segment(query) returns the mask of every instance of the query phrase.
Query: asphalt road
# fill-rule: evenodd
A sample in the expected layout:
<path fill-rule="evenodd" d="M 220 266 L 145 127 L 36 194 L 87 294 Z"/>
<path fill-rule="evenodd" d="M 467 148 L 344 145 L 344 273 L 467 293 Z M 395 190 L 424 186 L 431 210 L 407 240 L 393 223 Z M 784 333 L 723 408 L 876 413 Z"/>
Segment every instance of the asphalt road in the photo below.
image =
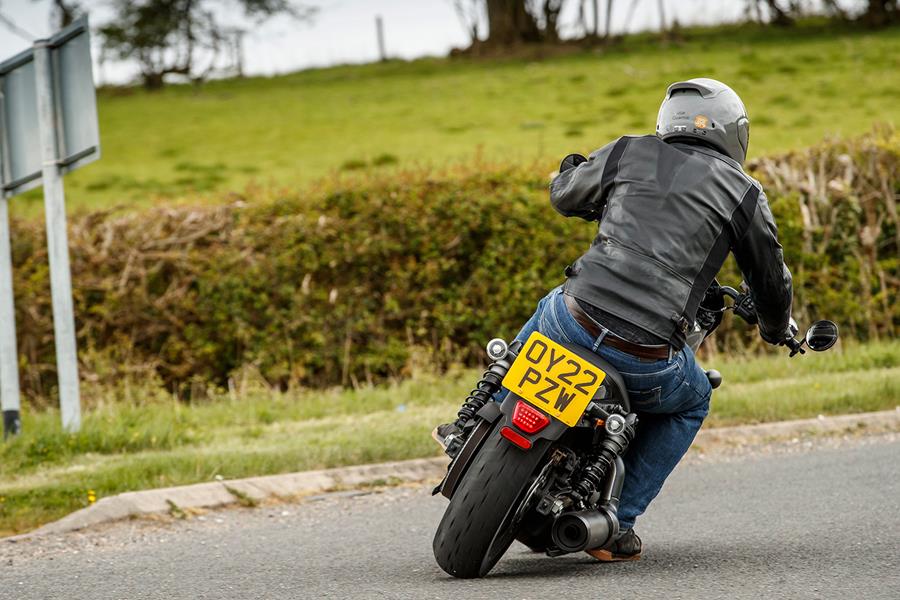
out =
<path fill-rule="evenodd" d="M 0 597 L 17 599 L 122 598 L 558 598 L 900 598 L 900 437 L 892 435 L 815 444 L 808 448 L 776 448 L 723 458 L 693 458 L 678 469 L 638 528 L 645 542 L 645 557 L 639 562 L 602 565 L 582 554 L 550 559 L 515 545 L 486 580 L 454 581 L 437 568 L 431 553 L 431 536 L 446 503 L 420 487 L 397 488 L 363 495 L 332 495 L 295 504 L 219 511 L 176 523 L 126 522 L 84 534 L 0 545 Z"/>

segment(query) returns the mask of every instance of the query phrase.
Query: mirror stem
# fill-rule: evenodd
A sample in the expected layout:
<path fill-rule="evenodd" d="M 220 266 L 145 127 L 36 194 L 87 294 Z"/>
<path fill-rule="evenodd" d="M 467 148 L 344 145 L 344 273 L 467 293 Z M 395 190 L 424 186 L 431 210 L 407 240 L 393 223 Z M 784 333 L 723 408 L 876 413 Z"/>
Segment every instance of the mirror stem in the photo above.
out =
<path fill-rule="evenodd" d="M 789 357 L 792 357 L 799 353 L 800 354 L 805 354 L 803 347 L 805 340 L 801 340 L 799 341 L 793 338 L 787 343 L 791 350 Z"/>

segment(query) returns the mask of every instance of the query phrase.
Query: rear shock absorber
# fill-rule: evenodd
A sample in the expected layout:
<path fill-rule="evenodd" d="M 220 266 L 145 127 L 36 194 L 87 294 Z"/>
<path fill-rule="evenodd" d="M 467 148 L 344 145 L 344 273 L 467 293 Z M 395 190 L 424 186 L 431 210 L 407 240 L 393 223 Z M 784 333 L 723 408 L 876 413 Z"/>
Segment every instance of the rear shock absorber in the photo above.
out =
<path fill-rule="evenodd" d="M 502 382 L 523 344 L 517 340 L 508 345 L 502 340 L 497 338 L 490 341 L 487 346 L 488 357 L 493 361 L 462 405 L 458 412 L 458 418 L 454 424 L 461 430 L 475 415 L 502 387 Z"/>
<path fill-rule="evenodd" d="M 626 417 L 616 414 L 611 414 L 604 423 L 607 435 L 600 443 L 597 452 L 587 458 L 586 463 L 580 474 L 580 478 L 573 486 L 573 491 L 581 500 L 586 501 L 596 492 L 601 489 L 605 477 L 615 458 L 623 454 L 634 437 L 635 433 L 634 424 L 636 420 L 635 415 L 630 414 Z"/>

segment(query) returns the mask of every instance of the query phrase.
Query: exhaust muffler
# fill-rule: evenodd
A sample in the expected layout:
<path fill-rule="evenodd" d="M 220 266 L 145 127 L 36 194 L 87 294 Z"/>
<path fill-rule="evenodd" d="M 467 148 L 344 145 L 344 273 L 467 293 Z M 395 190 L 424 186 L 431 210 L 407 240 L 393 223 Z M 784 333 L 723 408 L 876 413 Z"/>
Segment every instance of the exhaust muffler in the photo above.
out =
<path fill-rule="evenodd" d="M 619 525 L 617 517 L 611 512 L 603 508 L 595 510 L 586 510 L 562 514 L 554 521 L 551 533 L 554 544 L 565 553 L 575 552 L 602 547 L 614 539 L 618 535 Z"/>

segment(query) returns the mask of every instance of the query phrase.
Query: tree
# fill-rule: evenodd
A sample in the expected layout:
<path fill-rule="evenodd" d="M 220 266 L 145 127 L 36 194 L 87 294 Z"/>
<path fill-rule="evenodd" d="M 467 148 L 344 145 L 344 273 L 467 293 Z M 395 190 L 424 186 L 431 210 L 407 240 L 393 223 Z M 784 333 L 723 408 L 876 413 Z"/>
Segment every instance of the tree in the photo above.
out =
<path fill-rule="evenodd" d="M 543 42 L 556 43 L 560 41 L 559 32 L 559 17 L 567 0 L 485 0 L 489 32 L 485 44 L 490 46 L 505 47 Z"/>
<path fill-rule="evenodd" d="M 900 21 L 900 0 L 867 0 L 864 10 L 853 15 L 869 26 L 878 27 Z M 764 1 L 769 10 L 771 22 L 776 25 L 785 26 L 793 25 L 795 18 L 802 17 L 804 4 L 798 0 L 784 0 L 788 6 L 784 9 L 777 0 L 747 0 L 748 14 L 755 13 L 758 21 L 761 21 L 759 5 Z M 849 18 L 848 11 L 839 4 L 838 0 L 823 0 L 823 9 L 829 14 L 841 19 Z"/>
<path fill-rule="evenodd" d="M 841 19 L 846 19 L 847 15 L 846 11 L 838 4 L 837 0 L 824 0 L 823 2 L 825 9 L 828 13 Z"/>
<path fill-rule="evenodd" d="M 179 74 L 197 81 L 205 79 L 212 72 L 220 52 L 228 43 L 229 29 L 222 24 L 219 15 L 230 8 L 235 9 L 258 24 L 274 16 L 284 14 L 300 19 L 310 19 L 316 10 L 312 7 L 294 4 L 289 0 L 112 0 L 114 19 L 99 28 L 104 48 L 117 58 L 135 60 L 139 65 L 144 86 L 149 90 L 163 87 L 166 75 Z"/>
<path fill-rule="evenodd" d="M 788 26 L 793 25 L 794 21 L 787 13 L 787 12 L 777 5 L 776 0 L 766 0 L 768 6 L 771 13 L 772 23 L 779 26 Z"/>
<path fill-rule="evenodd" d="M 780 26 L 790 26 L 794 24 L 794 19 L 788 13 L 788 12 L 779 6 L 776 0 L 764 0 L 769 9 L 771 23 Z M 760 5 L 763 0 L 747 0 L 747 14 L 754 13 L 757 21 L 762 23 Z M 795 4 L 791 2 L 790 9 L 793 10 L 797 7 Z"/>
<path fill-rule="evenodd" d="M 66 0 L 53 0 L 54 12 L 53 18 L 59 28 L 65 27 L 72 23 L 82 12 L 80 5 L 76 1 L 69 2 Z"/>
<path fill-rule="evenodd" d="M 452 4 L 463 27 L 469 37 L 470 45 L 475 44 L 478 40 L 479 25 L 481 21 L 482 5 L 482 0 L 453 0 Z"/>
<path fill-rule="evenodd" d="M 636 8 L 640 1 L 641 0 L 632 0 L 625 18 L 624 23 L 623 30 L 627 32 L 635 12 Z"/>
<path fill-rule="evenodd" d="M 586 7 L 589 0 L 580 0 L 579 9 L 578 25 L 583 33 L 583 38 L 596 41 L 600 39 L 600 0 L 590 0 L 592 21 L 590 25 L 588 23 L 588 10 Z M 610 38 L 611 26 L 611 22 L 612 0 L 606 0 L 606 15 L 605 30 L 603 39 L 607 40 Z"/>
<path fill-rule="evenodd" d="M 862 17 L 863 21 L 867 24 L 874 27 L 884 26 L 890 23 L 900 20 L 900 7 L 897 0 L 868 0 L 866 10 Z"/>
<path fill-rule="evenodd" d="M 51 14 L 51 28 L 55 30 L 63 28 L 69 25 L 83 13 L 82 8 L 76 0 L 52 0 L 53 8 Z M 36 2 L 41 0 L 32 0 Z"/>
<path fill-rule="evenodd" d="M 558 28 L 559 16 L 565 0 L 538 0 L 532 2 L 530 10 L 535 17 L 541 32 L 541 40 L 550 43 L 556 43 L 560 41 Z"/>
<path fill-rule="evenodd" d="M 495 46 L 513 46 L 525 43 L 533 43 L 541 41 L 540 32 L 533 15 L 528 11 L 524 0 L 486 0 L 486 4 L 489 30 L 486 43 Z"/>
<path fill-rule="evenodd" d="M 590 25 L 588 23 L 588 10 L 586 7 L 588 0 L 580 0 L 578 23 L 581 30 L 585 38 L 592 38 L 595 40 L 600 38 L 600 0 L 590 0 L 592 21 Z M 607 12 L 606 37 L 609 38 L 609 15 L 611 10 L 612 0 L 607 0 Z"/>
<path fill-rule="evenodd" d="M 607 0 L 606 15 L 606 25 L 604 37 L 607 40 L 609 40 L 611 35 L 612 11 L 612 0 Z M 595 13 L 595 28 L 598 18 Z M 596 12 L 596 3 L 595 5 L 595 10 Z"/>

